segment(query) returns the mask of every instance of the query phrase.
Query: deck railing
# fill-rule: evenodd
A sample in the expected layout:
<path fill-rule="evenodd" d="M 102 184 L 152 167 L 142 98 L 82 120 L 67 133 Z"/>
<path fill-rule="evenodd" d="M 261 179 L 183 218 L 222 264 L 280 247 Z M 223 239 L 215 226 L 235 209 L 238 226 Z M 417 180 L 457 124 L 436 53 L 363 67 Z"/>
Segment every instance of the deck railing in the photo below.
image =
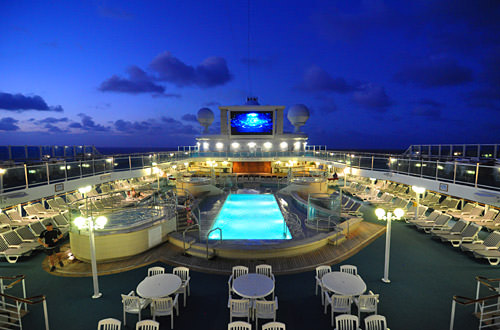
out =
<path fill-rule="evenodd" d="M 493 163 L 487 165 L 479 162 L 469 163 L 454 161 L 433 160 L 409 158 L 403 155 L 376 154 L 321 150 L 317 151 L 306 150 L 298 152 L 288 151 L 284 152 L 264 151 L 252 153 L 248 152 L 201 152 L 195 151 L 154 153 L 143 155 L 114 156 L 105 158 L 73 161 L 46 162 L 41 164 L 31 165 L 26 164 L 4 168 L 0 172 L 0 194 L 45 185 L 64 182 L 108 173 L 152 168 L 158 166 L 165 168 L 174 163 L 188 159 L 205 158 L 235 158 L 239 157 L 269 159 L 291 158 L 306 161 L 320 161 L 340 168 L 344 167 L 394 173 L 463 185 L 494 190 L 500 190 L 500 165 Z"/>
<path fill-rule="evenodd" d="M 42 303 L 43 307 L 45 329 L 49 330 L 48 314 L 46 301 L 46 297 L 42 295 L 25 298 L 21 298 L 9 295 L 2 293 L 0 293 L 3 302 L 0 308 L 0 329 L 8 329 L 17 328 L 22 329 L 22 305 L 33 305 L 37 304 Z"/>

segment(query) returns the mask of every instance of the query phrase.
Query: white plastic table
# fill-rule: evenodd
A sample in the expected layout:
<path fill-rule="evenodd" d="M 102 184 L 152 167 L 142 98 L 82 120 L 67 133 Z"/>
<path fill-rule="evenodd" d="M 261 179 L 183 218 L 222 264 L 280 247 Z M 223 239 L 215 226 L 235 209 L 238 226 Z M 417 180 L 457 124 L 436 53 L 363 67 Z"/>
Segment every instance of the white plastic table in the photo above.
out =
<path fill-rule="evenodd" d="M 147 277 L 142 281 L 141 281 L 137 287 L 136 291 L 138 295 L 144 298 L 156 298 L 169 296 L 180 288 L 182 284 L 182 280 L 179 276 L 172 274 L 159 274 L 152 276 Z"/>
<path fill-rule="evenodd" d="M 252 273 L 242 275 L 233 280 L 233 289 L 235 293 L 244 298 L 255 299 L 262 298 L 272 293 L 274 289 L 274 281 L 270 278 L 264 275 L 260 274 Z"/>
<path fill-rule="evenodd" d="M 364 281 L 358 276 L 343 272 L 330 272 L 325 274 L 324 274 L 322 278 L 323 286 L 330 291 L 342 295 L 357 296 L 363 294 L 366 290 L 366 285 Z"/>

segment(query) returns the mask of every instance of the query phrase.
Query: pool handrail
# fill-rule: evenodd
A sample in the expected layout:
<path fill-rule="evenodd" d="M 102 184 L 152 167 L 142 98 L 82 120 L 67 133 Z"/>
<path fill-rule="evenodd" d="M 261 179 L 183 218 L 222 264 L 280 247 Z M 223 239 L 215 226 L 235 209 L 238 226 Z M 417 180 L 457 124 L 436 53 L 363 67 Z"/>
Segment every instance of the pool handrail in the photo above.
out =
<path fill-rule="evenodd" d="M 209 258 L 208 245 L 209 237 L 210 233 L 216 230 L 219 230 L 220 232 L 220 234 L 219 241 L 222 242 L 222 229 L 219 227 L 218 227 L 211 229 L 206 235 L 206 255 L 208 260 Z"/>
<path fill-rule="evenodd" d="M 185 229 L 183 232 L 182 237 L 183 235 L 183 248 L 184 254 L 186 253 L 185 240 L 185 235 L 188 230 L 193 228 L 194 227 L 198 227 L 199 233 L 199 239 L 201 242 L 201 228 L 200 224 L 197 223 L 187 227 Z"/>

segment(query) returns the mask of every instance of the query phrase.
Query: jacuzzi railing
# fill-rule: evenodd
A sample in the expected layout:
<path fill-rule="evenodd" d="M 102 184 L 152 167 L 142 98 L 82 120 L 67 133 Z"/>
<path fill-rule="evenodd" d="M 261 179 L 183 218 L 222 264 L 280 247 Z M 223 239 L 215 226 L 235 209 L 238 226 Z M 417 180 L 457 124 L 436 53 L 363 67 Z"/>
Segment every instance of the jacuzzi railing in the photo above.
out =
<path fill-rule="evenodd" d="M 206 255 L 207 259 L 209 259 L 209 255 L 208 246 L 209 237 L 210 233 L 215 231 L 217 230 L 221 231 L 220 232 L 219 242 L 222 243 L 222 229 L 219 227 L 217 227 L 212 229 L 207 233 L 206 238 Z"/>
<path fill-rule="evenodd" d="M 183 248 L 184 254 L 186 253 L 185 238 L 186 232 L 187 232 L 195 228 L 196 227 L 198 227 L 199 235 L 199 241 L 201 241 L 201 228 L 200 224 L 194 224 L 190 226 L 186 227 L 182 234 L 183 240 Z"/>

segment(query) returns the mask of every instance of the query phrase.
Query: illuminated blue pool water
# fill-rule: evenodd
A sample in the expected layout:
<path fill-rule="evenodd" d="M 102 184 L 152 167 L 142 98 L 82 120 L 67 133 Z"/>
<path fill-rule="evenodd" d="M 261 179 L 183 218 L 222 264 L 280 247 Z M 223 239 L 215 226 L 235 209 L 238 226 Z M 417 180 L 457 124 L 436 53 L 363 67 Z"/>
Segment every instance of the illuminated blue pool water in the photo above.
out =
<path fill-rule="evenodd" d="M 292 237 L 286 225 L 282 214 L 274 195 L 266 194 L 261 195 L 257 194 L 233 194 L 228 196 L 211 229 L 218 227 L 222 229 L 222 240 L 247 239 L 274 240 L 291 239 Z M 217 230 L 210 234 L 209 239 L 219 239 L 221 233 Z"/>

